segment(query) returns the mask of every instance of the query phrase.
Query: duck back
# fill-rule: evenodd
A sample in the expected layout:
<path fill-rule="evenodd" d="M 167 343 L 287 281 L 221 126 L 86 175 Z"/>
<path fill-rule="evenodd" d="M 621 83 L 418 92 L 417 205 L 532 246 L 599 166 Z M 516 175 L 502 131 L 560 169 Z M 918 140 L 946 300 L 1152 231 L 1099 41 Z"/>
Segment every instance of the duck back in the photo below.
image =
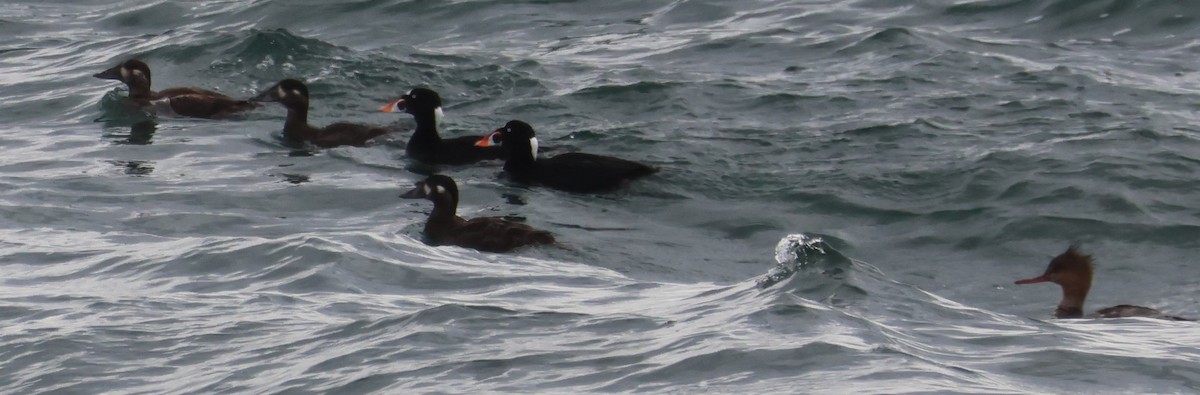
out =
<path fill-rule="evenodd" d="M 1196 320 L 1171 315 L 1167 315 L 1156 309 L 1140 306 L 1123 304 L 1098 310 L 1090 318 L 1112 318 L 1135 317 L 1144 317 L 1178 321 L 1194 321 Z"/>
<path fill-rule="evenodd" d="M 523 246 L 541 244 L 554 244 L 555 240 L 552 234 L 546 231 L 536 229 L 524 224 L 516 223 L 495 217 L 480 217 L 467 220 L 456 218 L 452 223 L 440 223 L 434 220 L 427 222 L 425 229 L 426 237 L 430 238 L 435 244 L 444 245 L 454 245 L 489 252 L 506 252 Z"/>
<path fill-rule="evenodd" d="M 528 176 L 529 179 L 553 188 L 574 192 L 595 192 L 615 189 L 623 186 L 634 179 L 655 173 L 657 169 L 637 162 L 606 156 L 574 152 L 576 153 L 566 153 L 549 158 L 537 160 L 530 170 L 531 174 L 518 176 Z"/>

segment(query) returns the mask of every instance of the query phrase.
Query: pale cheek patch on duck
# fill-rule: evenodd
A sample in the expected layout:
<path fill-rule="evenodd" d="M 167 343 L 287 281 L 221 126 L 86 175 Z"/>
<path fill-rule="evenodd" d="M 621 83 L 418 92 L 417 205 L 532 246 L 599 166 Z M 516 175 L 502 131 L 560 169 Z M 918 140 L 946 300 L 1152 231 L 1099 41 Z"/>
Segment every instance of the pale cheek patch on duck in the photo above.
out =
<path fill-rule="evenodd" d="M 129 77 L 129 73 L 130 75 L 129 69 L 125 68 L 126 67 L 121 67 L 120 70 L 121 76 L 123 80 L 127 80 Z"/>
<path fill-rule="evenodd" d="M 446 190 L 443 186 L 439 185 L 438 184 L 435 188 L 437 194 L 440 195 L 444 194 L 446 191 Z"/>
<path fill-rule="evenodd" d="M 281 87 L 277 87 L 277 91 L 276 93 L 278 97 L 282 98 L 286 98 L 288 95 L 286 91 Z"/>

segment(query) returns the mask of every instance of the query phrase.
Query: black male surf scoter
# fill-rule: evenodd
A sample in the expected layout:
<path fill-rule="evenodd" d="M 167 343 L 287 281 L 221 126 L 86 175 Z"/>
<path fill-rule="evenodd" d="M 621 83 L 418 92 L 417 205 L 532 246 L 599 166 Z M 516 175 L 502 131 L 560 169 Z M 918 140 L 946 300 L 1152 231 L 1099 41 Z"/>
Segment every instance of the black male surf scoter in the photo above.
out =
<path fill-rule="evenodd" d="M 450 177 L 442 175 L 433 175 L 416 184 L 415 188 L 401 195 L 402 198 L 423 198 L 434 202 L 434 207 L 424 227 L 424 235 L 435 245 L 454 245 L 489 252 L 506 252 L 522 246 L 540 244 L 552 244 L 556 241 L 551 233 L 533 228 L 527 225 L 512 222 L 496 217 L 480 217 L 466 220 L 456 215 L 459 195 L 457 185 Z"/>
<path fill-rule="evenodd" d="M 486 160 L 506 158 L 506 151 L 497 147 L 486 148 L 475 146 L 477 136 L 470 136 L 444 139 L 440 137 L 438 129 L 443 113 L 440 96 L 434 91 L 426 88 L 414 88 L 400 98 L 383 105 L 379 111 L 391 113 L 404 112 L 413 115 L 416 122 L 416 129 L 406 145 L 406 154 L 410 157 L 428 164 L 462 165 Z"/>
<path fill-rule="evenodd" d="M 1070 246 L 1066 251 L 1051 260 L 1046 270 L 1041 276 L 1015 281 L 1015 284 L 1028 284 L 1046 282 L 1052 282 L 1058 284 L 1062 289 L 1063 296 L 1056 309 L 1055 318 L 1099 318 L 1144 317 L 1181 321 L 1194 321 L 1190 319 L 1165 314 L 1158 310 L 1152 308 L 1132 305 L 1121 305 L 1105 308 L 1087 316 L 1083 315 L 1083 305 L 1092 284 L 1093 272 L 1093 265 L 1091 256 L 1082 254 L 1076 246 Z"/>
<path fill-rule="evenodd" d="M 344 145 L 363 146 L 370 140 L 389 132 L 387 128 L 342 122 L 334 123 L 319 129 L 308 124 L 307 117 L 309 106 L 309 91 L 303 83 L 294 79 L 286 79 L 265 90 L 251 100 L 265 102 L 280 102 L 288 111 L 283 131 L 284 138 L 290 143 L 302 145 L 307 142 L 322 148 L 330 148 Z"/>
<path fill-rule="evenodd" d="M 94 74 L 96 78 L 117 80 L 123 82 L 129 90 L 129 99 L 139 106 L 152 108 L 157 113 L 164 115 L 175 115 L 200 118 L 221 118 L 234 113 L 248 110 L 258 107 L 255 103 L 230 97 L 219 93 L 203 89 L 190 87 L 175 87 L 156 92 L 151 90 L 151 72 L 147 64 L 137 59 L 131 59 L 100 73 Z"/>
<path fill-rule="evenodd" d="M 655 173 L 657 169 L 637 162 L 606 156 L 573 152 L 542 159 L 537 158 L 538 143 L 534 130 L 529 124 L 518 120 L 513 120 L 479 140 L 475 144 L 485 147 L 490 147 L 498 144 L 508 151 L 508 157 L 503 168 L 510 178 L 517 182 L 526 184 L 537 183 L 556 189 L 572 192 L 586 193 L 608 191 L 624 186 L 634 179 Z"/>

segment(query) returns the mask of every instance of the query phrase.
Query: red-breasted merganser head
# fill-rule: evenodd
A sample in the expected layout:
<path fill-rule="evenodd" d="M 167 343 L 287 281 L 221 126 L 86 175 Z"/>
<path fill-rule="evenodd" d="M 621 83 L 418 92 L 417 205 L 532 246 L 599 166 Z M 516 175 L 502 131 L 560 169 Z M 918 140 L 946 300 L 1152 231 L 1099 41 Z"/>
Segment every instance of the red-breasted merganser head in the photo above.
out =
<path fill-rule="evenodd" d="M 1072 245 L 1064 252 L 1051 260 L 1046 270 L 1041 276 L 1015 281 L 1015 284 L 1029 284 L 1045 282 L 1052 282 L 1057 284 L 1062 288 L 1063 296 L 1057 307 L 1055 314 L 1056 318 L 1079 318 L 1083 316 L 1082 308 L 1092 283 L 1094 265 L 1091 256 L 1082 254 L 1076 246 Z"/>
<path fill-rule="evenodd" d="M 1061 287 L 1063 295 L 1055 311 L 1055 318 L 1084 318 L 1083 311 L 1083 305 L 1092 284 L 1094 267 L 1092 257 L 1080 252 L 1078 246 L 1072 245 L 1064 252 L 1051 260 L 1045 272 L 1040 276 L 1015 281 L 1015 284 L 1029 284 L 1045 282 L 1052 282 L 1057 284 Z M 1140 306 L 1126 305 L 1120 305 L 1099 310 L 1088 318 L 1143 317 L 1148 317 L 1172 320 L 1183 320 L 1192 321 L 1189 319 L 1167 315 L 1155 309 Z"/>

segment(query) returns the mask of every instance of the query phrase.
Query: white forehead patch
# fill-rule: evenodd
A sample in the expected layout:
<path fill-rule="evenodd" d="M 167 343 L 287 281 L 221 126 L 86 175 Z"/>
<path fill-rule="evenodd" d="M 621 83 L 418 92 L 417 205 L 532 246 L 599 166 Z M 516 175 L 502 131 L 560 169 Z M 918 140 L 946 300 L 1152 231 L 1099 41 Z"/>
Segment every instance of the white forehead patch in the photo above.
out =
<path fill-rule="evenodd" d="M 434 112 L 435 124 L 440 124 L 444 116 L 444 112 L 440 106 L 434 109 Z"/>
<path fill-rule="evenodd" d="M 538 159 L 537 158 L 538 151 L 539 145 L 538 141 L 536 137 L 531 137 L 529 141 L 530 146 L 531 150 L 531 154 L 534 160 Z"/>
<path fill-rule="evenodd" d="M 411 97 L 413 92 L 413 90 L 411 90 L 407 92 L 406 95 Z"/>

